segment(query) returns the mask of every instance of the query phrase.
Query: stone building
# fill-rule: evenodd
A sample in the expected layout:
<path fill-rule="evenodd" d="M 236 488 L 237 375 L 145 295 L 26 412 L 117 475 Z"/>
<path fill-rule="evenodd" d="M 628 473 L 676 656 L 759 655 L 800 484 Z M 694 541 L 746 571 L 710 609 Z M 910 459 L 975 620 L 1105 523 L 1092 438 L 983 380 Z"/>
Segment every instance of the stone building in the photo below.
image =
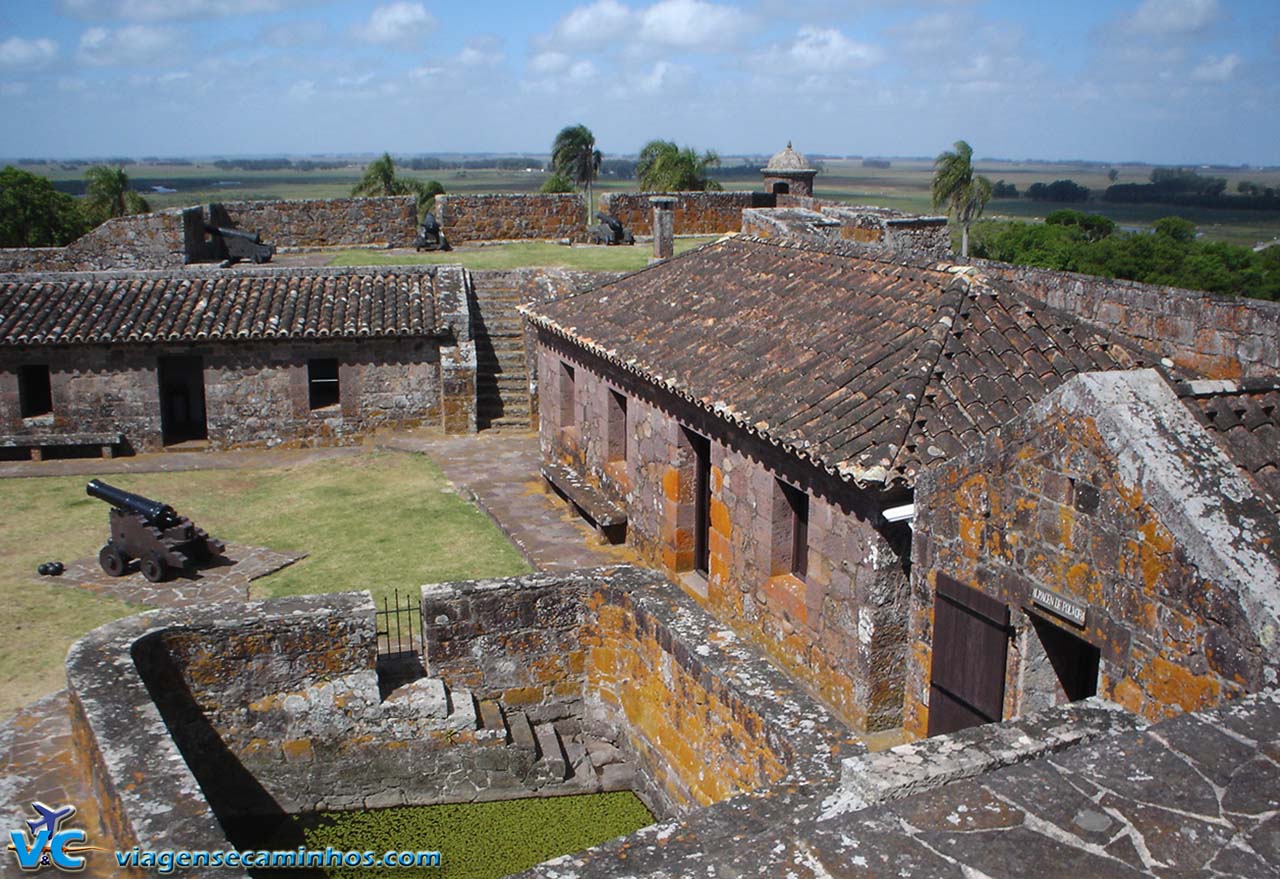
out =
<path fill-rule="evenodd" d="M 775 195 L 790 195 L 810 198 L 813 194 L 813 181 L 818 171 L 811 167 L 807 159 L 793 149 L 790 140 L 786 147 L 773 156 L 762 171 L 765 192 Z"/>
<path fill-rule="evenodd" d="M 626 540 L 703 600 L 716 615 L 753 640 L 857 729 L 880 730 L 901 724 L 907 641 L 911 531 L 893 512 L 912 501 L 917 478 L 932 466 L 956 458 L 1078 373 L 1152 366 L 1160 356 L 1020 293 L 1018 287 L 964 266 L 877 255 L 831 243 L 729 238 L 595 289 L 525 310 L 537 333 L 540 429 L 547 476 L 588 515 L 616 529 L 625 522 Z"/>
<path fill-rule="evenodd" d="M 1280 630 L 1280 482 L 1280 379 L 1170 383 L 1152 370 L 1080 374 L 957 459 L 932 469 L 918 480 L 905 726 L 916 735 L 933 735 L 1099 694 L 1150 720 L 1216 706 L 1220 701 L 1277 686 L 1279 668 L 1274 645 Z"/>
<path fill-rule="evenodd" d="M 469 306 L 470 277 L 459 267 L 398 267 L 387 269 L 211 269 L 120 273 L 0 275 L 0 444 L 39 456 L 43 448 L 74 446 L 102 447 L 104 451 L 150 450 L 192 441 L 211 448 L 341 440 L 378 426 L 438 425 L 451 432 L 475 429 L 476 370 Z"/>

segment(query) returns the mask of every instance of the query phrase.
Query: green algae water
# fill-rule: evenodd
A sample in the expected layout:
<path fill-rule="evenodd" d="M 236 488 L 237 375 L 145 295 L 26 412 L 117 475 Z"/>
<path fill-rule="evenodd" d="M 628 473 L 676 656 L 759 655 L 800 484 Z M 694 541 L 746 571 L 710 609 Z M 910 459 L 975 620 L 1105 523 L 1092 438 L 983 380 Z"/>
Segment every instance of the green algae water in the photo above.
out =
<path fill-rule="evenodd" d="M 433 877 L 437 879 L 497 879 L 526 869 L 551 858 L 579 851 L 652 824 L 655 818 L 632 792 L 622 792 L 522 799 L 508 801 L 381 809 L 351 812 L 314 813 L 292 817 L 275 837 L 286 835 L 312 850 L 324 849 L 370 851 L 438 851 L 442 858 L 440 867 L 383 869 L 369 868 L 335 868 L 305 871 L 255 871 L 255 875 L 282 878 L 287 875 L 335 879 L 364 879 Z"/>

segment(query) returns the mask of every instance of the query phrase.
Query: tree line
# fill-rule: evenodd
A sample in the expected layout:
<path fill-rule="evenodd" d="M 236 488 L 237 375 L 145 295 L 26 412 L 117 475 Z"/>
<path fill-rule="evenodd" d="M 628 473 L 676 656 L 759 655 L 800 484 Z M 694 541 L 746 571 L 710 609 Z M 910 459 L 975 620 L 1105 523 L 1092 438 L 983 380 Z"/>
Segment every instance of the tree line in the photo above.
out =
<path fill-rule="evenodd" d="M 1103 216 L 1065 209 L 1050 213 L 1043 224 L 1008 221 L 990 221 L 980 224 L 974 234 L 973 255 L 1003 262 L 1270 300 L 1280 299 L 1280 245 L 1259 251 L 1225 242 L 1198 240 L 1194 223 L 1174 215 L 1156 221 L 1151 232 L 1120 232 L 1113 221 Z"/>
<path fill-rule="evenodd" d="M 50 179 L 9 166 L 0 171 L 0 247 L 43 247 L 64 246 L 111 217 L 150 212 L 151 208 L 146 199 L 130 187 L 128 176 L 121 167 L 97 165 L 85 171 L 86 198 L 78 199 L 57 190 Z"/>
<path fill-rule="evenodd" d="M 1146 183 L 1115 183 L 1116 173 L 1114 168 L 1109 174 L 1112 184 L 1101 193 L 1101 201 L 1119 204 L 1167 204 L 1176 206 L 1257 210 L 1280 210 L 1280 192 L 1274 187 L 1265 187 L 1251 181 L 1239 181 L 1235 195 L 1227 195 L 1227 178 L 1201 175 L 1193 169 L 1179 168 L 1153 168 Z M 1082 203 L 1090 200 L 1093 194 L 1089 188 L 1068 179 L 1045 183 L 1039 182 L 1031 184 L 1024 193 L 1019 193 L 1017 186 L 1000 179 L 993 185 L 992 198 L 1009 199 L 1024 196 L 1032 200 L 1055 203 Z"/>

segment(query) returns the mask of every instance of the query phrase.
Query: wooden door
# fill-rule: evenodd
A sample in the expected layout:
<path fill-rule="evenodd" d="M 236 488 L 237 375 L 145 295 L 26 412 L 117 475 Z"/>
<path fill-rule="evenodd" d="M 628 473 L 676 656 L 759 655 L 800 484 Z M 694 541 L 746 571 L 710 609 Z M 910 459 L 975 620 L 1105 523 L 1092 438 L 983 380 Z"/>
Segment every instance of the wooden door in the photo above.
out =
<path fill-rule="evenodd" d="M 943 574 L 938 574 L 934 614 L 933 652 L 930 683 L 928 735 L 938 735 L 1002 719 L 1009 630 L 1009 608 L 1002 603 Z"/>

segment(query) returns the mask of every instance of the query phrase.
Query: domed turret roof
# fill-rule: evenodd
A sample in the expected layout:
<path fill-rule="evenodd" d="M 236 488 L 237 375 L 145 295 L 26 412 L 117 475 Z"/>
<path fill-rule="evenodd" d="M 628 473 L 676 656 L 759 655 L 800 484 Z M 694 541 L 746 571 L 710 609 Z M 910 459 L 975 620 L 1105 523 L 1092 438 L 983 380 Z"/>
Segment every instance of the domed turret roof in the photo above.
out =
<path fill-rule="evenodd" d="M 777 153 L 771 158 L 764 171 L 769 172 L 775 171 L 786 172 L 808 172 L 815 171 L 804 156 L 793 149 L 790 140 L 785 149 Z"/>

